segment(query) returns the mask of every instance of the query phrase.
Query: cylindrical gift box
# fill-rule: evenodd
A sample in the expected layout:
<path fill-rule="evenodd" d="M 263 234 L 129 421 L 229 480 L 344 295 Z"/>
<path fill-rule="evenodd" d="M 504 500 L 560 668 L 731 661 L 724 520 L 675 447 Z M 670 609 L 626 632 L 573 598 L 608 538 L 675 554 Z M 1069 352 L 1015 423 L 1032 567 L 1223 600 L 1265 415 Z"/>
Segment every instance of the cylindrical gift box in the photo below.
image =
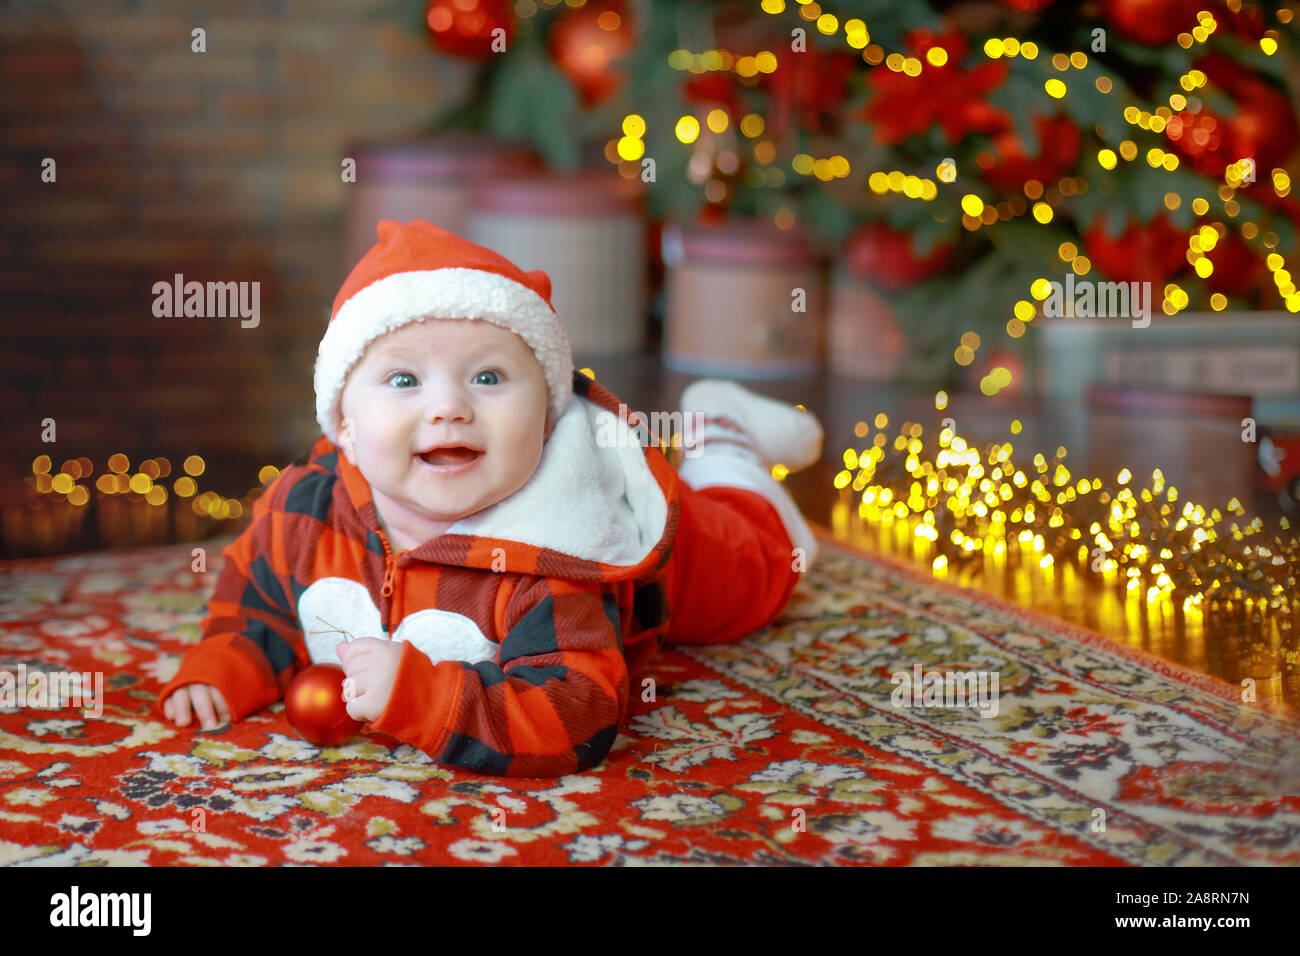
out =
<path fill-rule="evenodd" d="M 1087 389 L 1087 469 L 1094 474 L 1113 475 L 1126 468 L 1141 481 L 1159 467 L 1167 484 L 1177 488 L 1179 500 L 1222 504 L 1235 497 L 1248 503 L 1254 493 L 1257 465 L 1256 446 L 1241 440 L 1242 420 L 1251 414 L 1252 397 L 1093 384 Z"/>
<path fill-rule="evenodd" d="M 822 257 L 804 228 L 782 230 L 762 220 L 737 220 L 713 226 L 679 223 L 665 225 L 663 235 L 663 259 L 666 271 L 664 365 L 690 374 L 735 377 L 770 377 L 815 373 L 823 364 L 825 317 Z"/>
<path fill-rule="evenodd" d="M 647 320 L 645 226 L 642 211 L 641 183 L 624 180 L 611 170 L 585 170 L 574 173 L 551 173 L 481 182 L 474 190 L 466 237 L 503 255 L 524 270 L 542 269 L 551 279 L 553 307 L 563 323 L 575 356 L 631 355 L 645 348 Z"/>
<path fill-rule="evenodd" d="M 459 235 L 465 235 L 472 185 L 485 178 L 525 173 L 540 166 L 535 154 L 525 146 L 500 142 L 477 134 L 449 133 L 413 136 L 351 146 L 346 154 L 356 161 L 356 183 L 349 184 L 344 251 L 344 269 L 349 271 L 377 240 L 376 226 L 382 218 L 405 222 L 423 219 Z"/>
<path fill-rule="evenodd" d="M 920 371 L 918 363 L 906 360 L 910 336 L 894 307 L 893 296 L 945 271 L 952 256 L 952 244 L 942 241 L 932 244 L 924 254 L 918 252 L 913 234 L 881 222 L 864 222 L 852 231 L 839 246 L 828 328 L 828 362 L 834 374 L 863 380 L 884 381 L 908 377 Z"/>
<path fill-rule="evenodd" d="M 863 380 L 884 381 L 898 377 L 906 344 L 903 328 L 890 302 L 866 280 L 841 264 L 836 270 L 832 286 L 827 345 L 828 367 L 833 374 Z"/>

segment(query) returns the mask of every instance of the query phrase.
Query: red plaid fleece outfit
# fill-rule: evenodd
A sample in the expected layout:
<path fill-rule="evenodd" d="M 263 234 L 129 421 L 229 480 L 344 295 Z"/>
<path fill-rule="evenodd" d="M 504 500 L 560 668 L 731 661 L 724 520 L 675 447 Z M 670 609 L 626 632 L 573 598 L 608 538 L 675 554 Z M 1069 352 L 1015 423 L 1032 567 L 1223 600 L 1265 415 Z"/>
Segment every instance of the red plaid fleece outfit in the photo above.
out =
<path fill-rule="evenodd" d="M 681 478 L 655 444 L 594 442 L 598 419 L 610 425 L 625 405 L 595 381 L 575 371 L 573 397 L 529 482 L 507 500 L 460 520 L 443 534 L 410 551 L 393 554 L 380 529 L 369 487 L 356 467 L 323 435 L 306 458 L 286 468 L 254 503 L 251 525 L 229 545 L 197 644 L 159 695 L 157 713 L 170 692 L 195 681 L 218 687 L 237 721 L 280 700 L 296 672 L 314 662 L 338 661 L 334 650 L 344 631 L 355 637 L 386 637 L 405 642 L 388 707 L 368 728 L 426 751 L 438 763 L 493 775 L 551 777 L 586 769 L 602 761 L 613 743 L 642 672 L 663 642 L 712 643 L 734 640 L 768 624 L 785 606 L 797 581 L 792 542 L 816 549 L 800 532 L 791 533 L 773 497 L 759 492 L 766 468 L 722 453 L 683 460 Z M 747 440 L 715 418 L 698 445 Z M 732 468 L 749 469 L 749 487 L 720 485 Z M 687 485 L 692 469 L 709 488 Z"/>

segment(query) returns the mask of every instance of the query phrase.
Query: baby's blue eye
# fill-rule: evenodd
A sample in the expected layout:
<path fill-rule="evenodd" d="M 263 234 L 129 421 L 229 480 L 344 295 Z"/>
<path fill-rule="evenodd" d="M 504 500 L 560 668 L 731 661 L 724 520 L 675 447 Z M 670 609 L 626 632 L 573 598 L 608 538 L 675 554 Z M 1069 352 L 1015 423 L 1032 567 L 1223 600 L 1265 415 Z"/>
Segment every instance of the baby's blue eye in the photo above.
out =
<path fill-rule="evenodd" d="M 475 378 L 477 380 L 479 376 L 488 375 L 495 376 L 498 380 L 487 384 L 498 384 L 500 376 L 499 373 L 494 370 L 486 370 L 488 371 L 481 372 L 476 375 Z"/>
<path fill-rule="evenodd" d="M 390 376 L 388 380 L 390 383 L 395 379 L 403 378 L 410 379 L 414 384 L 415 380 L 415 377 L 409 373 L 403 372 L 397 372 Z M 400 388 L 401 386 L 396 386 Z"/>

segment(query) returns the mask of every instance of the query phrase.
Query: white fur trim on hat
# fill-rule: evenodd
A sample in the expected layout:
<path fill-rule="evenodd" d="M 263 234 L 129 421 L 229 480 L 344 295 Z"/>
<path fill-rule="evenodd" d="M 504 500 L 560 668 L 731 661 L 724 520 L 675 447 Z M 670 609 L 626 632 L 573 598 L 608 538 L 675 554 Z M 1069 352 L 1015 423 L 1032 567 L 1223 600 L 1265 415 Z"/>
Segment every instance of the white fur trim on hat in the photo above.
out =
<path fill-rule="evenodd" d="M 348 376 L 373 340 L 397 328 L 427 318 L 484 319 L 518 334 L 532 349 L 544 373 L 548 387 L 550 420 L 554 424 L 563 414 L 572 393 L 573 366 L 571 349 L 563 325 L 546 301 L 537 292 L 505 276 L 482 270 L 459 267 L 398 273 L 384 277 L 359 290 L 340 307 L 328 327 L 319 348 L 314 377 L 318 421 L 324 434 L 337 445 L 341 398 Z"/>

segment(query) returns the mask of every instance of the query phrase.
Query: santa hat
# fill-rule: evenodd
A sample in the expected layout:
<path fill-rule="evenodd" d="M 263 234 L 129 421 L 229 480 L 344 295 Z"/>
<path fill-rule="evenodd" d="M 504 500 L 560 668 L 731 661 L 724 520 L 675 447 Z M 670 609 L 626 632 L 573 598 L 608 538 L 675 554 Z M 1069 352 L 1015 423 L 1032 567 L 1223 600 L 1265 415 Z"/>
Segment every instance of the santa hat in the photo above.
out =
<path fill-rule="evenodd" d="M 382 219 L 377 228 L 379 240 L 354 267 L 334 301 L 330 322 L 319 348 L 314 377 L 318 420 L 324 434 L 337 445 L 342 393 L 349 375 L 371 342 L 390 331 L 427 318 L 484 319 L 518 334 L 534 353 L 544 373 L 548 388 L 547 436 L 564 411 L 572 393 L 573 363 L 568 337 L 550 302 L 551 282 L 542 270 L 524 272 L 501 255 L 423 220 L 406 223 Z"/>

